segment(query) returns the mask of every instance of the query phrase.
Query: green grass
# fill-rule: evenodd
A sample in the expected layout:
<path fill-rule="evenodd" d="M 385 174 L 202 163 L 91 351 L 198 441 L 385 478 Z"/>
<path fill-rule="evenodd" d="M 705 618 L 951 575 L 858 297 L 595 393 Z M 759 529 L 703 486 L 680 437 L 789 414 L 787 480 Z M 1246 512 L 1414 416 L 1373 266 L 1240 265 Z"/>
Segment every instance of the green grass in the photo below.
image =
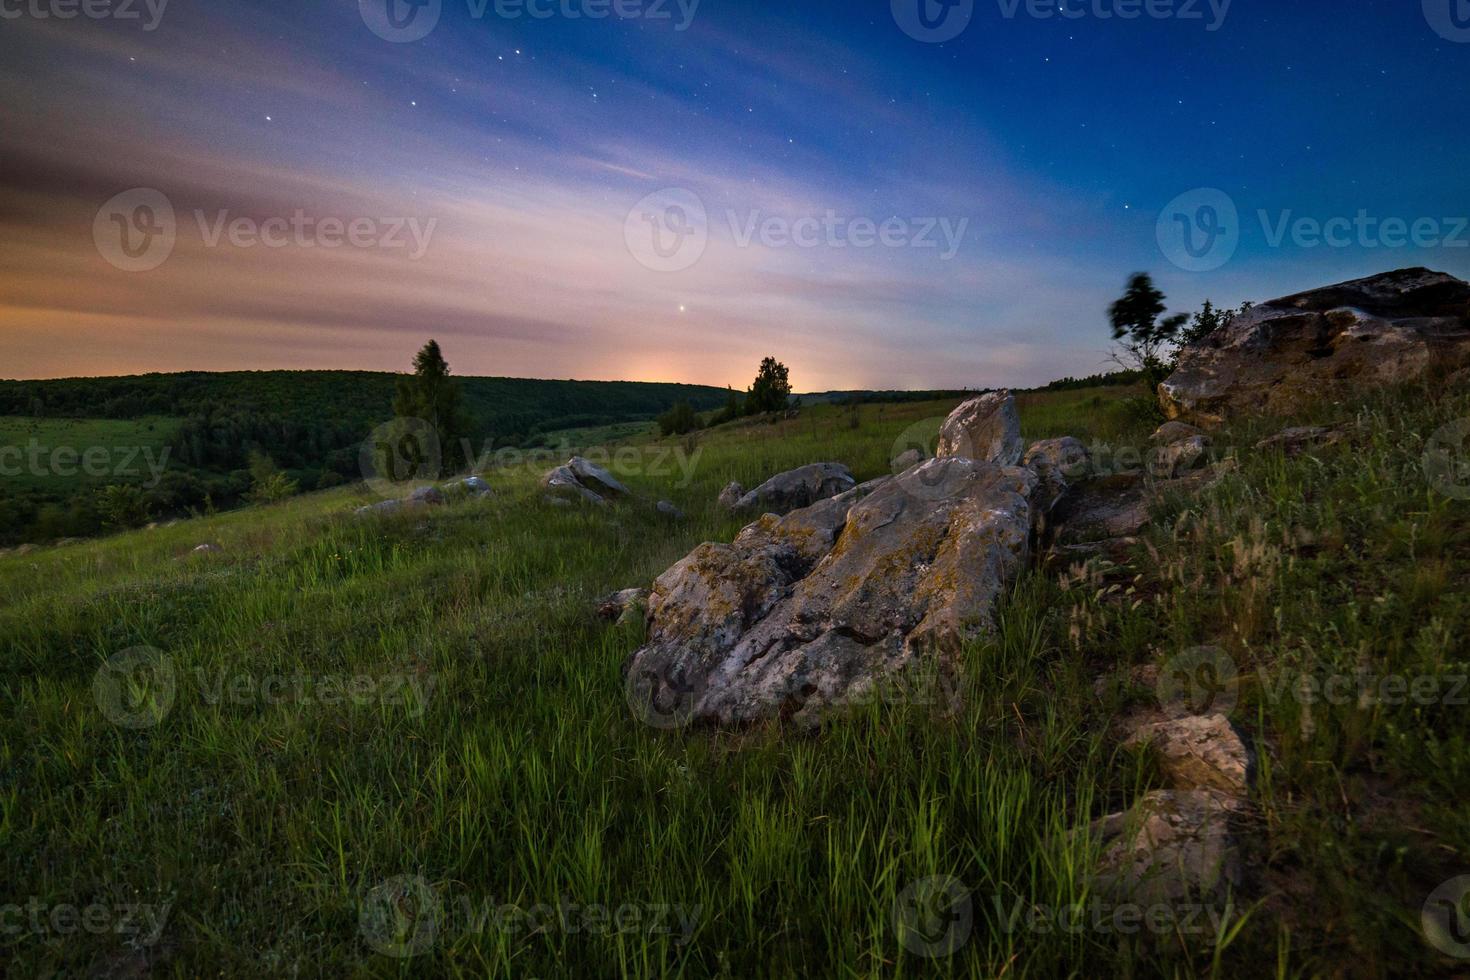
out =
<path fill-rule="evenodd" d="M 114 483 L 145 483 L 157 478 L 150 464 L 159 469 L 169 462 L 165 451 L 181 424 L 181 419 L 153 416 L 132 420 L 96 419 L 42 419 L 17 416 L 0 416 L 0 483 L 7 487 L 70 492 L 78 488 L 93 488 Z"/>
<path fill-rule="evenodd" d="M 1321 411 L 1361 425 L 1351 443 L 1292 461 L 1248 449 L 1271 425 L 1254 421 L 1216 440 L 1240 448 L 1238 470 L 1201 498 L 1167 505 L 1132 565 L 1026 575 L 1003 608 L 998 635 L 966 651 L 964 709 L 949 717 L 917 704 L 873 705 L 807 736 L 768 727 L 739 733 L 663 732 L 639 724 L 623 699 L 619 666 L 640 643 L 641 625 L 603 626 L 590 612 L 596 595 L 649 581 L 701 540 L 729 540 L 740 526 L 712 504 L 721 487 L 822 458 L 845 461 L 861 479 L 881 475 L 906 433 L 934 425 L 954 403 L 812 408 L 790 421 L 738 425 L 654 443 L 619 475 L 648 499 L 670 498 L 690 514 L 676 525 L 633 503 L 603 511 L 544 507 L 531 468 L 494 471 L 495 498 L 382 521 L 356 521 L 357 487 L 0 561 L 0 906 L 170 905 L 158 942 L 138 950 L 116 932 L 0 931 L 0 954 L 19 976 L 151 964 L 155 975 L 774 976 L 1426 976 L 1455 967 L 1418 935 L 1419 907 L 1437 883 L 1469 869 L 1467 708 L 1447 705 L 1313 705 L 1309 724 L 1294 699 L 1269 696 L 1279 679 L 1365 662 L 1381 673 L 1444 677 L 1464 672 L 1470 504 L 1435 493 L 1421 468 L 1425 439 L 1444 422 L 1470 415 L 1470 396 L 1414 390 Z M 1219 938 L 1028 929 L 1026 911 L 1093 901 L 1087 874 L 1096 856 L 1070 829 L 1121 807 L 1158 781 L 1151 759 L 1116 747 L 1111 720 L 1149 693 L 1116 683 L 1095 694 L 1095 677 L 1211 642 L 1229 653 L 1245 678 L 1233 717 L 1262 751 L 1249 896 Z M 1073 433 L 1088 442 L 1142 444 L 1150 425 L 1126 391 L 1026 395 L 1022 422 L 1029 438 Z M 913 882 L 945 874 L 971 890 L 973 933 L 952 956 L 929 960 L 907 950 L 894 932 L 894 903 Z M 413 960 L 382 956 L 364 941 L 358 913 L 373 888 L 400 875 L 423 877 L 443 909 L 435 939 Z M 141 644 L 169 658 L 177 685 L 170 708 L 154 727 L 120 728 L 100 711 L 92 683 L 106 658 Z M 638 929 L 603 936 L 479 912 L 559 903 L 680 907 L 694 925 L 689 938 Z M 377 685 L 356 699 L 322 701 L 341 678 Z M 288 678 L 285 696 L 258 693 L 272 678 Z M 693 461 L 686 486 L 675 460 Z"/>

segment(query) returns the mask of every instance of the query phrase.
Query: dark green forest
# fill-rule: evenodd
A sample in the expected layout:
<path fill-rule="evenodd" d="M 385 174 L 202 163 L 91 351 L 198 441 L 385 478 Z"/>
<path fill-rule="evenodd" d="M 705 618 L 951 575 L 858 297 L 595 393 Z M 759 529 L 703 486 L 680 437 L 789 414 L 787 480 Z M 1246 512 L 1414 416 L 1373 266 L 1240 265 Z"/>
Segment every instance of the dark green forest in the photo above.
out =
<path fill-rule="evenodd" d="M 359 478 L 358 448 L 370 431 L 392 418 L 396 373 L 348 371 L 267 371 L 263 372 L 191 373 L 30 381 L 0 381 L 0 415 L 17 423 L 0 446 L 55 443 L 55 421 L 84 419 L 138 422 L 136 437 L 120 441 L 167 451 L 167 469 L 159 480 L 140 472 L 114 481 L 86 480 L 47 470 L 0 475 L 0 545 L 86 535 L 117 526 L 239 504 L 250 491 L 252 456 L 265 456 L 304 490 L 333 486 Z M 557 430 L 653 419 L 679 401 L 706 411 L 726 404 L 727 390 L 686 384 L 458 377 L 474 455 L 498 448 L 543 444 Z M 135 484 L 137 494 L 103 499 L 105 483 Z M 170 435 L 159 437 L 158 419 L 176 420 Z M 103 447 L 118 454 L 120 445 Z"/>

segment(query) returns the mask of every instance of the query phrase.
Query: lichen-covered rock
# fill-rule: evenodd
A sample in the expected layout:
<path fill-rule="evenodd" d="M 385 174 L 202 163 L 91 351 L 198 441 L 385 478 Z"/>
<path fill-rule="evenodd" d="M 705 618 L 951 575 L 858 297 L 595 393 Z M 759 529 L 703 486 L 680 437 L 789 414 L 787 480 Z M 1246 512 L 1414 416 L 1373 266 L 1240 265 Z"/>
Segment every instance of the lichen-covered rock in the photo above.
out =
<path fill-rule="evenodd" d="M 915 667 L 945 670 L 964 640 L 991 627 L 995 602 L 1026 561 L 1036 475 L 1030 470 L 959 458 L 933 459 L 902 475 L 880 479 L 780 518 L 769 514 L 743 530 L 732 544 L 704 544 L 658 578 L 649 602 L 650 641 L 629 660 L 629 696 L 641 711 L 672 690 L 681 722 L 738 725 L 776 717 L 814 725 L 826 710 L 870 698 L 879 686 Z M 908 480 L 923 481 L 923 493 L 904 489 Z"/>
<path fill-rule="evenodd" d="M 1146 793 L 1130 810 L 1110 815 L 1092 823 L 1091 833 L 1102 841 L 1098 886 L 1103 892 L 1140 904 L 1193 902 L 1218 900 L 1242 883 L 1242 865 L 1239 847 L 1239 828 L 1248 804 L 1229 794 L 1212 790 L 1160 790 Z"/>
<path fill-rule="evenodd" d="M 1331 286 L 1267 302 L 1235 318 L 1197 345 L 1181 351 L 1176 371 L 1158 387 L 1161 405 L 1169 417 L 1214 426 L 1233 416 L 1257 413 L 1282 415 L 1347 390 L 1418 380 L 1434 372 L 1450 373 L 1470 364 L 1470 284 L 1446 274 L 1415 267 Z"/>
<path fill-rule="evenodd" d="M 1199 467 L 1206 460 L 1211 443 L 1210 439 L 1203 435 L 1192 435 L 1157 447 L 1152 452 L 1149 464 L 1150 474 L 1160 479 L 1172 479 Z"/>
<path fill-rule="evenodd" d="M 935 455 L 939 457 L 958 457 L 998 463 L 1005 466 L 1014 466 L 1020 462 L 1024 449 L 1015 400 L 1008 390 L 984 394 L 966 401 L 954 410 L 942 424 Z"/>
<path fill-rule="evenodd" d="M 772 513 L 782 515 L 853 489 L 857 483 L 847 467 L 835 461 L 811 464 L 778 474 L 742 496 L 733 508 L 736 512 L 750 514 Z"/>
<path fill-rule="evenodd" d="M 1157 754 L 1163 771 L 1174 788 L 1179 790 L 1212 789 L 1243 797 L 1248 793 L 1252 768 L 1252 756 L 1240 735 L 1225 715 L 1217 713 L 1209 715 L 1192 715 L 1143 724 L 1135 728 L 1123 744 L 1133 746 L 1150 745 Z"/>
<path fill-rule="evenodd" d="M 1201 429 L 1175 419 L 1164 423 L 1157 428 L 1150 438 L 1154 444 L 1164 446 L 1197 436 L 1204 435 Z"/>

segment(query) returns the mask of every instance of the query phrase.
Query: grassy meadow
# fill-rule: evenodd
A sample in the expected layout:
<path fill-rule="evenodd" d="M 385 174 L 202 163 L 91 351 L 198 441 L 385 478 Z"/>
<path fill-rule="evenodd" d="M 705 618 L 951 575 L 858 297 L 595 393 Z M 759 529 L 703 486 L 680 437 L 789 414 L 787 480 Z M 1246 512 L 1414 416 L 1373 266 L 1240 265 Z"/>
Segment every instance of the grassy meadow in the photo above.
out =
<path fill-rule="evenodd" d="M 1292 460 L 1250 448 L 1282 423 L 1257 419 L 1215 437 L 1237 468 L 1197 499 L 1169 499 L 1130 563 L 1029 572 L 1004 605 L 997 634 L 967 650 L 963 709 L 949 717 L 917 704 L 872 705 L 806 736 L 772 727 L 731 733 L 656 730 L 639 723 L 624 698 L 619 667 L 640 642 L 642 624 L 605 625 L 593 616 L 598 595 L 648 582 L 701 540 L 730 540 L 741 524 L 714 507 L 720 488 L 821 459 L 845 461 L 860 479 L 885 474 L 896 445 L 934 428 L 955 402 L 810 407 L 794 420 L 740 423 L 665 441 L 641 435 L 611 447 L 613 469 L 646 500 L 605 509 L 546 507 L 534 484 L 549 461 L 488 472 L 495 496 L 393 518 L 357 520 L 352 509 L 374 499 L 362 485 L 0 560 L 0 907 L 0 959 L 13 974 L 556 977 L 1433 976 L 1468 967 L 1424 940 L 1419 912 L 1436 885 L 1470 870 L 1470 708 L 1447 693 L 1469 670 L 1470 488 L 1436 487 L 1424 467 L 1426 439 L 1470 411 L 1470 392 L 1414 389 L 1318 408 L 1320 420 L 1353 423 L 1348 441 Z M 1121 750 L 1108 727 L 1121 712 L 1154 696 L 1146 685 L 1096 680 L 1203 645 L 1219 647 L 1239 670 L 1232 718 L 1260 753 L 1248 854 L 1254 887 L 1220 915 L 1151 929 L 1067 920 L 1068 908 L 1091 908 L 1096 845 L 1070 831 L 1161 784 L 1148 753 Z M 1154 424 L 1136 391 L 1100 389 L 1021 396 L 1024 434 L 1142 448 Z M 895 929 L 895 909 L 916 881 L 950 875 L 969 891 L 967 926 L 952 949 L 919 951 Z M 1294 694 L 1302 677 L 1343 674 L 1432 679 L 1433 697 L 1312 703 Z M 384 943 L 371 910 L 402 893 L 436 909 L 426 927 Z M 153 663 L 149 690 L 119 689 L 108 660 Z M 663 497 L 689 514 L 673 523 L 651 508 Z"/>

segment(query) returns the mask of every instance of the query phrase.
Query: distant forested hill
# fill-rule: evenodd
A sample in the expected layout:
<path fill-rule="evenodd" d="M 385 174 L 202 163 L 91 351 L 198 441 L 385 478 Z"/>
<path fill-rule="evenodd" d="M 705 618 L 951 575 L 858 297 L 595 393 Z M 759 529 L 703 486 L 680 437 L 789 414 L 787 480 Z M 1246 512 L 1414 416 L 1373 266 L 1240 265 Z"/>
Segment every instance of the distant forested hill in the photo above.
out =
<path fill-rule="evenodd" d="M 205 372 L 33 381 L 0 381 L 0 415 L 52 418 L 134 419 L 152 416 L 203 417 L 220 414 L 261 415 L 300 425 L 344 426 L 364 434 L 390 417 L 396 374 L 352 371 L 261 371 L 212 373 Z M 652 418 L 678 401 L 687 399 L 699 411 L 724 405 L 728 393 L 725 389 L 672 383 L 606 382 L 460 377 L 465 402 L 480 435 L 505 445 L 542 431 Z"/>
<path fill-rule="evenodd" d="M 250 372 L 155 374 L 126 377 L 0 382 L 0 543 L 93 533 L 107 522 L 93 500 L 100 485 L 135 482 L 147 490 L 146 510 L 154 516 L 207 506 L 231 506 L 248 490 L 251 452 L 264 453 L 304 489 L 333 485 L 359 477 L 359 446 L 375 427 L 391 419 L 396 374 L 344 371 L 264 371 Z M 724 405 L 730 393 L 726 389 L 670 383 L 600 382 L 459 377 L 464 407 L 471 421 L 473 456 L 490 449 L 536 443 L 540 434 L 560 430 L 649 420 L 683 400 L 700 412 Z M 163 479 L 152 479 L 136 465 L 112 466 L 88 475 L 67 461 L 89 449 L 113 460 L 142 459 L 147 451 L 168 462 Z"/>

